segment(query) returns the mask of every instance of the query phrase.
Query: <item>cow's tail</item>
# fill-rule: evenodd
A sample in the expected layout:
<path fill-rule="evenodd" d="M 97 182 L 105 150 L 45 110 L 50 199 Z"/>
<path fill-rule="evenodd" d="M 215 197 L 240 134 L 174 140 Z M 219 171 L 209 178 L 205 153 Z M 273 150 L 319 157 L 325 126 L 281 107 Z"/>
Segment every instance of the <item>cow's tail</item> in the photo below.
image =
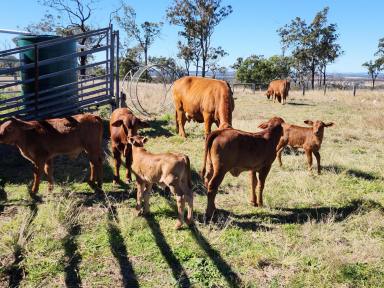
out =
<path fill-rule="evenodd" d="M 203 166 L 201 172 L 201 177 L 204 178 L 205 176 L 206 171 L 206 167 L 207 157 L 210 157 L 210 149 L 215 138 L 219 135 L 220 131 L 221 130 L 217 130 L 212 132 L 207 136 L 207 138 L 205 142 L 205 148 Z"/>
<path fill-rule="evenodd" d="M 187 184 L 190 189 L 192 189 L 192 182 L 191 169 L 190 160 L 188 156 L 186 155 L 185 154 L 185 159 L 187 167 Z"/>
<path fill-rule="evenodd" d="M 177 116 L 178 114 L 177 115 L 177 111 L 175 108 L 175 120 L 176 130 L 176 134 L 180 133 L 179 132 L 179 128 Z"/>
<path fill-rule="evenodd" d="M 232 127 L 232 113 L 234 109 L 234 105 L 233 92 L 230 85 L 227 81 L 225 81 L 228 88 L 228 90 L 227 97 L 221 97 L 220 111 L 219 118 L 220 124 L 220 128 L 228 128 Z"/>

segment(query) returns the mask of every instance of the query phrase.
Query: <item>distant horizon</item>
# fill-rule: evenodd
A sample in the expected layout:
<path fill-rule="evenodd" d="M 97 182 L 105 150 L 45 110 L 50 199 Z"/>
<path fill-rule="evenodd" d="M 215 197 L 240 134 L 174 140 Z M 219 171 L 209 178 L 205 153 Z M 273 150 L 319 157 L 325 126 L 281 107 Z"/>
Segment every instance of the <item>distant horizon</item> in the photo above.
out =
<path fill-rule="evenodd" d="M 234 11 L 216 27 L 212 40 L 212 47 L 222 46 L 229 54 L 219 64 L 228 67 L 234 63 L 238 57 L 246 58 L 253 54 L 268 57 L 275 55 L 281 55 L 281 47 L 277 29 L 287 24 L 296 17 L 304 19 L 307 23 L 311 21 L 317 12 L 328 6 L 329 10 L 328 22 L 337 24 L 340 37 L 339 42 L 345 53 L 326 68 L 329 73 L 366 73 L 361 64 L 374 58 L 379 39 L 384 37 L 384 32 L 380 29 L 382 22 L 382 12 L 384 8 L 384 1 L 372 0 L 368 6 L 366 1 L 328 0 L 309 1 L 299 0 L 294 2 L 277 0 L 265 1 L 237 1 L 223 0 L 223 5 L 232 5 Z M 136 10 L 138 24 L 144 21 L 165 22 L 160 36 L 149 50 L 149 56 L 163 56 L 177 58 L 178 27 L 169 25 L 165 16 L 165 9 L 171 5 L 172 0 L 160 0 L 156 1 L 142 0 L 130 0 L 126 2 Z M 48 9 L 40 4 L 35 0 L 13 0 L 2 3 L 3 11 L 10 11 L 0 18 L 0 29 L 11 29 L 20 30 L 32 23 L 37 23 Z M 92 22 L 95 26 L 102 27 L 107 26 L 109 13 L 118 7 L 120 0 L 99 0 L 96 4 Z M 0 34 L 0 46 L 11 39 L 15 35 Z M 125 34 L 120 28 L 120 34 L 124 42 Z M 135 44 L 131 40 L 130 47 Z M 116 23 L 113 28 L 118 29 Z M 149 4 L 152 9 L 147 9 Z M 178 64 L 183 63 L 179 59 Z"/>

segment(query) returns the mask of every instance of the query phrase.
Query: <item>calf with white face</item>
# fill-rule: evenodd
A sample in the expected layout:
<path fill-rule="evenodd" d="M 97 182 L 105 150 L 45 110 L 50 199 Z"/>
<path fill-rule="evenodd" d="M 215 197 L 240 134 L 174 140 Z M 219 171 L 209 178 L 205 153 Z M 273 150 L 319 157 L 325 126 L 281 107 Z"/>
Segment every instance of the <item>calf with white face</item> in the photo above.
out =
<path fill-rule="evenodd" d="M 185 202 L 187 202 L 188 208 L 186 223 L 188 225 L 192 224 L 193 210 L 193 198 L 191 178 L 190 163 L 188 156 L 178 153 L 165 153 L 155 154 L 146 150 L 143 146 L 147 138 L 140 136 L 128 137 L 128 141 L 132 146 L 132 170 L 136 178 L 137 186 L 137 208 L 139 215 L 149 213 L 149 197 L 153 184 L 157 184 L 163 187 L 167 186 L 176 198 L 178 213 L 178 220 L 176 224 L 176 229 L 181 228 L 183 221 L 183 217 Z M 141 206 L 144 199 L 144 207 Z"/>

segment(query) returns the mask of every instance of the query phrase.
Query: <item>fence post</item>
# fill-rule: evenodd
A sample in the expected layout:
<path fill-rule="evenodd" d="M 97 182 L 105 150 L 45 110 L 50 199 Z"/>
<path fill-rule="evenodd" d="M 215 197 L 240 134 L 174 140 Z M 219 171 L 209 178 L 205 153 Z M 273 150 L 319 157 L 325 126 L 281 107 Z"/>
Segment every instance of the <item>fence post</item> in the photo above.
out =
<path fill-rule="evenodd" d="M 324 86 L 324 95 L 326 95 L 327 85 L 326 83 Z"/>
<path fill-rule="evenodd" d="M 305 93 L 305 83 L 302 87 L 302 94 L 304 97 Z"/>
<path fill-rule="evenodd" d="M 116 59 L 115 57 L 116 65 L 116 105 L 119 107 L 121 107 L 120 101 L 119 96 L 120 98 L 120 88 L 119 84 L 120 79 L 119 70 L 119 30 L 117 30 L 116 33 Z"/>
<path fill-rule="evenodd" d="M 39 85 L 39 67 L 38 60 L 39 56 L 38 45 L 36 44 L 34 44 L 34 69 L 35 74 L 34 81 L 34 94 L 35 92 L 34 101 L 34 107 L 35 117 L 37 120 L 38 116 L 38 111 Z"/>
<path fill-rule="evenodd" d="M 353 96 L 357 95 L 356 94 L 356 85 L 354 82 L 353 87 Z"/>

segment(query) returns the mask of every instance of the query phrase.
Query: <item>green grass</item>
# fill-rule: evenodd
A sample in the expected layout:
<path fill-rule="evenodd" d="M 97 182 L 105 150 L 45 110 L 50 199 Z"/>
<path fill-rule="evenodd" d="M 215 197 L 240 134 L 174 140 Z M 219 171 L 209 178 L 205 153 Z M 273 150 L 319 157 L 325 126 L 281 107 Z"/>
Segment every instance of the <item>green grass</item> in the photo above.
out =
<path fill-rule="evenodd" d="M 206 203 L 205 189 L 196 173 L 201 169 L 203 158 L 203 125 L 192 123 L 186 124 L 187 140 L 175 135 L 172 110 L 150 123 L 152 128 L 142 132 L 150 138 L 146 148 L 153 152 L 176 151 L 189 155 L 194 172 L 193 179 L 195 198 L 195 228 L 174 231 L 176 216 L 174 199 L 158 188 L 151 196 L 151 215 L 145 218 L 135 216 L 135 184 L 122 187 L 112 185 L 112 161 L 106 140 L 105 192 L 108 197 L 96 197 L 85 181 L 89 165 L 84 155 L 74 161 L 63 158 L 55 160 L 55 177 L 57 184 L 52 194 L 47 193 L 47 182 L 43 181 L 40 188 L 41 202 L 31 201 L 27 191 L 32 178 L 31 165 L 19 157 L 17 150 L 1 147 L 0 178 L 4 179 L 7 199 L 0 202 L 0 287 L 16 282 L 22 287 L 124 287 L 189 287 L 380 287 L 384 281 L 384 187 L 384 126 L 381 115 L 384 108 L 384 94 L 367 92 L 354 97 L 343 92 L 331 92 L 325 96 L 309 91 L 305 97 L 292 91 L 287 105 L 274 104 L 258 94 L 237 94 L 233 126 L 248 131 L 256 131 L 259 123 L 275 115 L 281 115 L 287 122 L 302 125 L 305 119 L 318 119 L 335 122 L 337 126 L 326 129 L 321 151 L 323 172 L 321 176 L 307 172 L 305 155 L 291 152 L 283 155 L 283 167 L 274 164 L 267 180 L 264 195 L 265 208 L 255 208 L 248 205 L 249 178 L 246 172 L 236 178 L 226 174 L 217 198 L 218 222 L 205 225 L 202 221 Z M 20 277 L 9 278 L 12 271 L 16 271 Z M 107 117 L 109 109 L 103 109 L 102 116 Z"/>

